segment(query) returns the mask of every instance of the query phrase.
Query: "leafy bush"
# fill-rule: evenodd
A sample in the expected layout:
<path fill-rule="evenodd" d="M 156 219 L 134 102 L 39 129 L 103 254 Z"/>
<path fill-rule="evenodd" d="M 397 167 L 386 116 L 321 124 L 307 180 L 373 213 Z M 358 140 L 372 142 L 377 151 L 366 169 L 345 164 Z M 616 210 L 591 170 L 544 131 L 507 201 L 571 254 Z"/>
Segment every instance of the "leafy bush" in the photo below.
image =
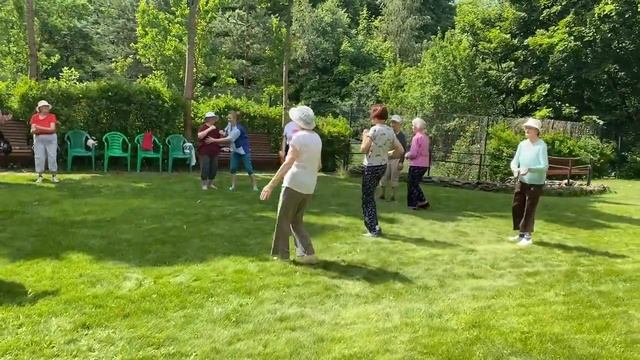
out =
<path fill-rule="evenodd" d="M 123 80 L 117 80 L 83 83 L 72 81 L 51 80 L 43 82 L 35 82 L 24 78 L 12 87 L 8 84 L 0 82 L 0 104 L 4 104 L 14 112 L 14 117 L 28 121 L 34 112 L 37 102 L 43 98 L 53 105 L 52 111 L 58 117 L 61 135 L 72 129 L 82 129 L 99 139 L 108 131 L 118 131 L 124 133 L 131 141 L 137 135 L 147 130 L 152 130 L 159 138 L 164 138 L 170 134 L 183 132 L 182 118 L 184 109 L 184 103 L 179 95 L 172 92 L 156 80 L 133 83 Z M 224 126 L 227 112 L 234 110 L 242 112 L 242 120 L 249 132 L 269 134 L 274 152 L 280 148 L 282 130 L 281 119 L 281 109 L 261 104 L 242 98 L 235 98 L 228 96 L 221 96 L 197 102 L 194 106 L 194 129 L 202 122 L 205 112 L 214 111 L 219 114 Z M 351 130 L 346 119 L 330 117 L 318 117 L 318 131 L 323 140 L 323 171 L 335 171 L 341 158 L 348 149 Z M 10 92 L 9 88 L 13 95 L 4 95 Z"/>
<path fill-rule="evenodd" d="M 468 130 L 457 140 L 453 146 L 450 155 L 447 157 L 449 162 L 440 164 L 438 171 L 442 173 L 445 176 L 465 180 L 475 180 L 478 175 L 478 165 L 472 165 L 479 163 L 480 144 L 476 143 L 474 137 L 478 129 L 471 125 Z"/>
<path fill-rule="evenodd" d="M 611 162 L 614 157 L 614 148 L 611 143 L 602 141 L 594 136 L 584 136 L 577 138 L 572 137 L 561 132 L 553 132 L 541 135 L 548 147 L 548 156 L 571 157 L 579 157 L 586 163 L 592 162 L 594 177 L 609 175 Z M 522 140 L 509 124 L 503 122 L 495 125 L 489 131 L 489 140 L 487 146 L 487 161 L 490 179 L 501 181 L 512 175 L 508 165 L 515 153 L 518 143 Z"/>
<path fill-rule="evenodd" d="M 28 80 L 22 80 L 16 84 L 11 102 L 15 117 L 27 121 L 35 111 L 38 100 L 45 99 L 53 105 L 52 111 L 58 117 L 61 134 L 73 129 L 83 129 L 99 139 L 108 131 L 118 131 L 124 133 L 131 141 L 137 135 L 147 130 L 151 130 L 158 136 L 163 138 L 172 133 L 181 133 L 184 106 L 181 97 L 165 89 L 145 84 L 132 83 L 122 80 L 116 80 L 85 83 L 71 83 L 54 80 L 38 83 Z"/>
<path fill-rule="evenodd" d="M 343 161 L 350 150 L 350 141 L 351 129 L 347 120 L 341 117 L 335 118 L 331 116 L 327 117 L 319 117 L 317 123 L 317 131 L 322 139 L 323 143 L 322 159 L 323 171 L 332 172 L 338 170 L 339 166 Z"/>
<path fill-rule="evenodd" d="M 504 181 L 512 175 L 509 164 L 513 157 L 518 145 L 521 140 L 508 123 L 504 122 L 500 122 L 489 129 L 489 138 L 486 151 L 487 159 L 487 168 L 490 179 L 496 181 Z"/>
<path fill-rule="evenodd" d="M 204 114 L 209 111 L 212 111 L 219 115 L 222 125 L 225 126 L 227 122 L 226 117 L 229 112 L 233 110 L 241 112 L 241 121 L 248 131 L 254 133 L 269 134 L 273 150 L 277 151 L 280 146 L 282 130 L 281 109 L 276 107 L 272 107 L 254 102 L 245 98 L 236 98 L 229 96 L 220 96 L 200 101 L 194 105 L 194 129 L 203 122 Z"/>
<path fill-rule="evenodd" d="M 627 153 L 623 154 L 625 162 L 623 164 L 620 168 L 618 176 L 622 178 L 635 179 L 640 178 L 640 147 L 633 149 Z"/>

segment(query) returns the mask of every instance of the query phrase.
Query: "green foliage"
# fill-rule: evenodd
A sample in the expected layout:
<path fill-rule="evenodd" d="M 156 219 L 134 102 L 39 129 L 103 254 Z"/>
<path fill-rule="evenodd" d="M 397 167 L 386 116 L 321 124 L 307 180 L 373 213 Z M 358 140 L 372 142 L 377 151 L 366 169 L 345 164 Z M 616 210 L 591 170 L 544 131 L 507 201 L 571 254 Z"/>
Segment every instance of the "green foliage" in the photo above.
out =
<path fill-rule="evenodd" d="M 600 140 L 594 136 L 573 137 L 560 132 L 551 133 L 543 134 L 542 138 L 547 145 L 549 156 L 568 157 L 576 157 L 581 158 L 584 164 L 592 163 L 593 167 L 593 174 L 597 177 L 610 175 L 610 169 L 614 156 L 614 148 L 611 143 Z M 498 181 L 503 181 L 512 175 L 509 166 L 518 145 L 522 138 L 508 122 L 501 122 L 492 126 L 489 132 L 489 139 L 487 143 L 487 166 L 490 179 Z"/>
<path fill-rule="evenodd" d="M 425 52 L 422 61 L 417 67 L 406 70 L 404 74 L 405 91 L 401 96 L 402 104 L 396 104 L 419 113 L 430 112 L 485 114 L 493 114 L 498 107 L 498 100 L 493 90 L 486 83 L 486 77 L 476 50 L 468 37 L 451 32 L 443 36 L 435 38 Z"/>
<path fill-rule="evenodd" d="M 514 155 L 518 145 L 521 140 L 514 130 L 512 126 L 506 122 L 500 122 L 489 128 L 489 139 L 487 142 L 486 156 L 487 154 L 487 167 L 489 179 L 502 182 L 512 176 L 509 165 Z"/>
<path fill-rule="evenodd" d="M 162 138 L 172 133 L 181 133 L 183 103 L 180 97 L 166 90 L 153 85 L 133 83 L 122 80 L 104 81 L 88 83 L 72 83 L 55 80 L 51 80 L 37 83 L 26 79 L 16 84 L 11 104 L 16 118 L 28 120 L 34 112 L 36 103 L 44 98 L 52 104 L 52 111 L 58 117 L 61 133 L 74 129 L 81 129 L 87 131 L 93 136 L 98 138 L 110 131 L 120 131 L 132 140 L 134 136 L 151 129 L 157 136 Z"/>
<path fill-rule="evenodd" d="M 270 135 L 273 150 L 277 151 L 280 145 L 282 130 L 281 109 L 264 104 L 260 104 L 245 98 L 237 98 L 229 96 L 219 96 L 212 98 L 203 100 L 194 105 L 194 117 L 196 123 L 201 122 L 206 112 L 211 111 L 216 112 L 220 117 L 222 124 L 226 125 L 226 117 L 229 112 L 233 110 L 241 112 L 241 123 L 246 127 L 249 132 L 268 134 Z"/>
<path fill-rule="evenodd" d="M 316 130 L 322 139 L 323 144 L 322 155 L 322 170 L 326 172 L 333 172 L 339 169 L 349 151 L 351 130 L 347 120 L 341 117 L 326 116 L 317 118 L 317 126 Z"/>
<path fill-rule="evenodd" d="M 640 148 L 634 148 L 624 154 L 624 164 L 620 167 L 618 175 L 620 178 L 635 179 L 640 178 Z"/>
<path fill-rule="evenodd" d="M 478 142 L 476 138 L 479 131 L 479 127 L 477 122 L 465 125 L 461 130 L 461 135 L 456 141 L 447 157 L 448 163 L 442 163 L 438 165 L 438 171 L 442 173 L 446 176 L 458 179 L 471 180 L 477 179 L 478 173 L 478 165 L 471 164 L 479 164 L 481 148 L 482 144 Z M 451 126 L 457 127 L 460 122 L 453 122 Z M 433 138 L 437 137 L 437 132 L 431 135 Z M 439 156 L 436 151 L 436 156 Z"/>
<path fill-rule="evenodd" d="M 608 142 L 603 142 L 596 137 L 590 136 L 572 137 L 560 132 L 555 132 L 542 135 L 543 140 L 547 143 L 549 156 L 572 157 L 579 157 L 586 163 L 592 162 L 594 172 L 594 176 L 604 176 L 610 174 L 610 167 L 613 160 L 615 150 L 612 144 Z"/>

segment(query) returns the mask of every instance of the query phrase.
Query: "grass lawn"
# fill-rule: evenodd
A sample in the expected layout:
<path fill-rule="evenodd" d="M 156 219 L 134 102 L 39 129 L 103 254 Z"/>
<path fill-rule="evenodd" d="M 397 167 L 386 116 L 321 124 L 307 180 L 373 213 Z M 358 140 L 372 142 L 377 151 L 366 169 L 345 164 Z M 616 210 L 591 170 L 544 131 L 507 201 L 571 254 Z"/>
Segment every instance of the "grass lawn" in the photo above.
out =
<path fill-rule="evenodd" d="M 640 359 L 640 182 L 610 181 L 615 193 L 593 198 L 542 198 L 533 246 L 522 249 L 505 240 L 510 233 L 510 195 L 430 187 L 425 187 L 434 208 L 425 212 L 407 212 L 402 202 L 379 204 L 381 222 L 387 238 L 363 239 L 358 181 L 323 176 L 306 220 L 322 263 L 312 268 L 271 261 L 269 253 L 277 199 L 261 204 L 244 176 L 240 192 L 200 191 L 195 174 L 159 175 L 62 176 L 62 184 L 35 186 L 32 175 L 0 174 L 0 358 L 5 359 L 547 359 Z M 228 186 L 229 178 L 224 173 L 220 184 Z"/>

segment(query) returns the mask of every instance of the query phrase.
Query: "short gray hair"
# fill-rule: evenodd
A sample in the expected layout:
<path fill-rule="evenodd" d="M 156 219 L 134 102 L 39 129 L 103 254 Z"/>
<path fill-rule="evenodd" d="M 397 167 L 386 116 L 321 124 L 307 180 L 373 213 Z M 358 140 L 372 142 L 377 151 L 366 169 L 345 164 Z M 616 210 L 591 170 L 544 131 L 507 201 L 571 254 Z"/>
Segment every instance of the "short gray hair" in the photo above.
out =
<path fill-rule="evenodd" d="M 417 128 L 424 130 L 426 129 L 426 123 L 423 119 L 418 117 L 412 120 L 412 125 Z"/>

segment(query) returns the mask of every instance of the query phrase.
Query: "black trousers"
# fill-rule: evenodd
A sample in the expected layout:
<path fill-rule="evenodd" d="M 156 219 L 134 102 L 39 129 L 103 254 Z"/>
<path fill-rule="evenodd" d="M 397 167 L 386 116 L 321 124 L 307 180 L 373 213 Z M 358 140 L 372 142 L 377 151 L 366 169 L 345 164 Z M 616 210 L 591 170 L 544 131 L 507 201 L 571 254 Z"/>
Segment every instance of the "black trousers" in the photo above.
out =
<path fill-rule="evenodd" d="M 420 186 L 422 180 L 424 175 L 427 171 L 428 167 L 409 166 L 409 169 L 407 187 L 407 203 L 408 207 L 414 208 L 421 204 L 427 202 L 424 194 Z"/>
<path fill-rule="evenodd" d="M 210 180 L 214 180 L 217 174 L 218 166 L 218 157 L 216 154 L 215 156 L 209 155 L 204 155 L 200 154 L 199 156 L 201 171 L 201 180 L 203 181 Z"/>

